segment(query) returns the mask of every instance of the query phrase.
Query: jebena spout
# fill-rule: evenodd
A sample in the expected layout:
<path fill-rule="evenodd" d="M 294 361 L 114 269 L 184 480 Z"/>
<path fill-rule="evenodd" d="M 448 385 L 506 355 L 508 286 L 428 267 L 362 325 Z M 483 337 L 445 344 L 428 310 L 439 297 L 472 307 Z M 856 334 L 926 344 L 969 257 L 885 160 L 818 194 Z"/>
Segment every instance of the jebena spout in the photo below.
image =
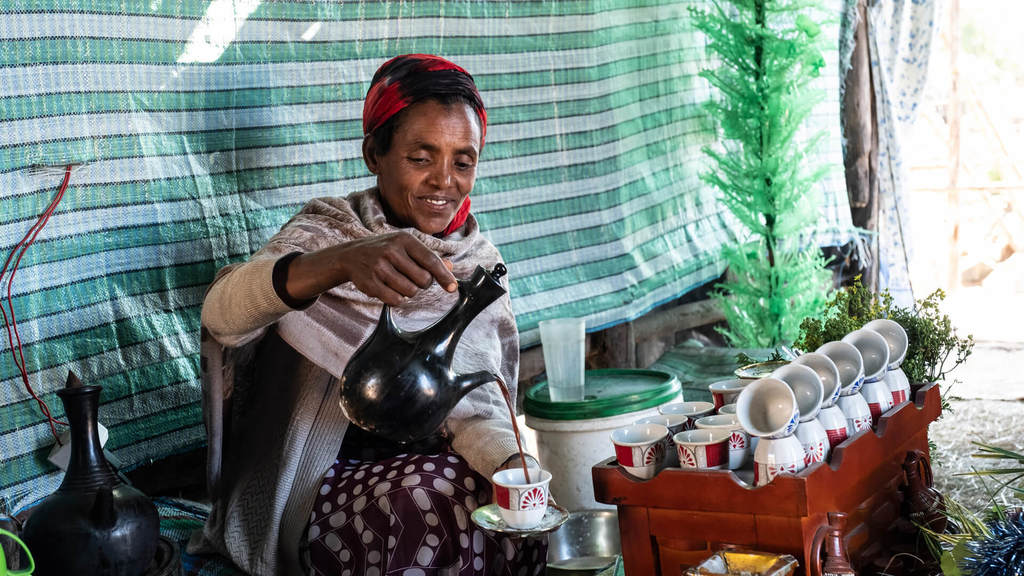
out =
<path fill-rule="evenodd" d="M 459 398 L 463 397 L 474 389 L 486 383 L 498 381 L 498 376 L 488 371 L 482 371 L 460 376 L 459 376 L 456 382 L 457 387 L 459 391 Z"/>

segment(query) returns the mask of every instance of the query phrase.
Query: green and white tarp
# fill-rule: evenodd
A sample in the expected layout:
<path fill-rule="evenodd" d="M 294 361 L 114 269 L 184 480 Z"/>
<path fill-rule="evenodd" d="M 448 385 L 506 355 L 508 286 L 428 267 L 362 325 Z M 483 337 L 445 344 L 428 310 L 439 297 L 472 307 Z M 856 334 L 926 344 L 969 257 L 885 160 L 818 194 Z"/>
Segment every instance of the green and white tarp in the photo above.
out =
<path fill-rule="evenodd" d="M 697 72 L 707 64 L 703 39 L 691 26 L 687 8 L 704 0 L 309 1 L 207 0 L 0 0 L 0 258 L 5 258 L 53 197 L 65 163 L 76 163 L 65 198 L 22 261 L 11 291 L 31 383 L 60 416 L 60 403 L 54 394 L 71 368 L 87 383 L 104 385 L 100 419 L 110 430 L 109 449 L 128 467 L 202 444 L 196 332 L 204 289 L 220 266 L 250 255 L 309 198 L 359 190 L 372 184 L 360 158 L 360 104 L 375 67 L 396 53 L 427 52 L 447 56 L 475 74 L 491 118 L 473 205 L 484 231 L 508 260 L 515 310 L 525 346 L 535 343 L 538 320 L 563 315 L 585 316 L 590 330 L 631 319 L 720 275 L 722 246 L 735 238 L 735 227 L 698 176 L 707 165 L 700 148 L 715 141 L 715 129 L 701 108 L 711 92 Z M 52 441 L 46 421 L 22 384 L 4 335 L 0 350 L 0 494 L 16 507 L 54 490 L 61 476 L 45 459 Z M 837 53 L 832 49 L 819 87 L 828 92 L 809 128 L 830 133 L 815 160 L 837 167 L 819 189 L 824 203 L 817 243 L 839 244 L 854 238 L 842 177 L 839 135 Z M 824 29 L 832 48 L 838 35 L 838 1 L 835 22 Z"/>

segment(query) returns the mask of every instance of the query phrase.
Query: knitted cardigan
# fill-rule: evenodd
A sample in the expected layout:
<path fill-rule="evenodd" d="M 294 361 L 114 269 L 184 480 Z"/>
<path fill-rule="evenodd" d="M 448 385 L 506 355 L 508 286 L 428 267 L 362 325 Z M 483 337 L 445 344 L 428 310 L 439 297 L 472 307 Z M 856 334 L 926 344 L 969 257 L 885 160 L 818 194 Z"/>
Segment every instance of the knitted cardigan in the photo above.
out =
<path fill-rule="evenodd" d="M 204 417 L 208 435 L 208 486 L 212 502 L 211 515 L 202 532 L 194 533 L 189 549 L 193 552 L 215 552 L 228 557 L 240 568 L 255 576 L 301 573 L 298 554 L 321 479 L 338 454 L 348 423 L 339 406 L 339 379 L 349 358 L 375 329 L 381 309 L 380 301 L 364 295 L 349 282 L 331 289 L 303 310 L 292 309 L 278 297 L 272 286 L 272 269 L 279 258 L 294 251 L 310 252 L 339 243 L 398 230 L 386 221 L 379 194 L 375 187 L 346 197 L 313 199 L 246 263 L 230 265 L 219 271 L 204 300 L 202 315 L 201 370 L 203 383 Z M 484 385 L 463 397 L 444 423 L 454 450 L 464 457 L 472 468 L 486 477 L 518 451 L 507 410 L 498 387 Z M 457 374 L 485 370 L 501 375 L 515 399 L 519 356 L 517 329 L 507 294 L 486 308 L 467 328 L 455 352 L 454 367 Z M 461 229 L 443 239 L 405 228 L 442 258 L 451 261 L 456 278 L 468 278 L 478 265 L 488 269 L 501 259 L 497 249 L 481 235 L 472 215 Z M 393 311 L 397 326 L 414 331 L 434 322 L 455 304 L 457 295 L 446 292 L 436 282 Z M 507 277 L 500 281 L 508 289 Z"/>

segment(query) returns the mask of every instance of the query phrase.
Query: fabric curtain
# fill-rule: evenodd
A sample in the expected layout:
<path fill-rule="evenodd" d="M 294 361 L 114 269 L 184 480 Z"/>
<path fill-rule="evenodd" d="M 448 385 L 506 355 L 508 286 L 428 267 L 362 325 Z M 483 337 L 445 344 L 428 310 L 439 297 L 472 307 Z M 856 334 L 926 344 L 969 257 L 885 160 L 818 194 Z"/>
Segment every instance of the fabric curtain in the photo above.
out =
<path fill-rule="evenodd" d="M 878 233 L 871 240 L 876 243 L 879 262 L 879 290 L 889 290 L 898 305 L 908 307 L 913 305 L 914 298 L 908 268 L 912 247 L 909 243 L 911 219 L 905 205 L 907 174 L 902 147 L 904 135 L 915 118 L 925 85 L 937 13 L 937 0 L 873 0 L 868 3 L 869 36 L 873 85 L 877 109 L 879 150 L 878 158 L 879 204 Z"/>
<path fill-rule="evenodd" d="M 99 420 L 110 429 L 109 448 L 127 468 L 203 444 L 198 373 L 199 312 L 205 288 L 219 267 L 252 254 L 309 198 L 357 191 L 372 184 L 360 154 L 362 100 L 376 66 L 398 53 L 425 52 L 443 55 L 471 71 L 478 83 L 491 120 L 472 205 L 484 231 L 507 259 L 514 307 L 524 347 L 538 342 L 537 322 L 554 316 L 584 316 L 591 331 L 632 319 L 722 274 L 721 247 L 735 240 L 738 230 L 699 175 L 708 166 L 701 149 L 718 137 L 702 106 L 712 94 L 697 72 L 708 64 L 703 38 L 691 25 L 688 8 L 706 0 L 494 0 L 343 2 L 228 0 L 2 0 L 0 12 L 0 254 L 6 257 L 52 199 L 66 162 L 75 164 L 66 196 L 23 259 L 11 290 L 30 381 L 59 416 L 59 401 L 53 393 L 73 368 L 85 383 L 103 385 Z M 3 343 L 0 347 L 0 496 L 26 502 L 54 490 L 62 474 L 45 460 L 54 439 Z M 815 237 L 819 244 L 841 244 L 854 237 L 842 179 L 836 83 L 837 50 L 830 50 L 819 87 L 828 93 L 805 133 L 829 132 L 813 161 L 837 167 L 819 187 L 824 210 Z M 822 30 L 836 46 L 838 20 Z"/>

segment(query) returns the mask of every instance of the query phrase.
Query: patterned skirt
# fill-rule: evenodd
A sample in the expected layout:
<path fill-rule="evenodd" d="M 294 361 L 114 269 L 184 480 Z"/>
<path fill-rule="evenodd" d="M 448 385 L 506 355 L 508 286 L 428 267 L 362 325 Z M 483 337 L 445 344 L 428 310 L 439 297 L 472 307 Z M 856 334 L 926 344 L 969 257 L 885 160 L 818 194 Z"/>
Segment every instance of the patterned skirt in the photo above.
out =
<path fill-rule="evenodd" d="M 327 471 L 314 506 L 308 532 L 309 558 L 312 574 L 327 576 L 367 575 L 438 576 L 500 575 L 515 576 L 538 575 L 544 572 L 547 548 L 546 538 L 515 539 L 489 534 L 477 528 L 470 519 L 471 511 L 491 500 L 491 483 L 472 470 L 458 454 L 449 451 L 434 455 L 404 454 L 378 461 L 363 461 L 341 458 Z"/>

